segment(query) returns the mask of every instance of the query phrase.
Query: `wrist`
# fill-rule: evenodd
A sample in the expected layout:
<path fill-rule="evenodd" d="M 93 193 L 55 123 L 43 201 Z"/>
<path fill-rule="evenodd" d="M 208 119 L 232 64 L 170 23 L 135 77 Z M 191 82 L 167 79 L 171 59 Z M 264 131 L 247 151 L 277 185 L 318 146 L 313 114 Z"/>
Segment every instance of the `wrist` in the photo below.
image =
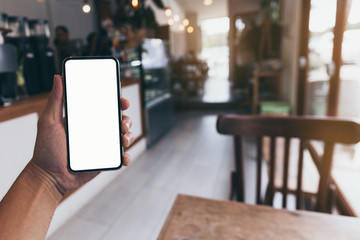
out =
<path fill-rule="evenodd" d="M 63 195 L 59 190 L 57 186 L 57 184 L 55 180 L 51 175 L 32 160 L 31 160 L 25 169 L 32 177 L 35 181 L 37 181 L 43 186 L 44 186 L 54 199 L 57 203 L 58 204 L 62 200 L 64 196 Z"/>

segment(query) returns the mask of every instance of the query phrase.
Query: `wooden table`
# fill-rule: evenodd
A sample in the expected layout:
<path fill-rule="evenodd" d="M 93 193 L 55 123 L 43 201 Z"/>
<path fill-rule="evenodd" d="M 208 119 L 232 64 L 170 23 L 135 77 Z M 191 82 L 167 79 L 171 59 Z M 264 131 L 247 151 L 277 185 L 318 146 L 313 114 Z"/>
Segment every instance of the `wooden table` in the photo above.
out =
<path fill-rule="evenodd" d="M 331 215 L 312 212 L 300 211 L 290 211 L 282 209 L 275 209 L 267 206 L 249 205 L 243 203 L 226 201 L 220 201 L 188 196 L 179 194 L 175 202 L 159 236 L 158 240 L 171 240 L 224 239 L 228 240 L 237 239 L 267 240 L 272 239 L 280 240 L 299 239 L 303 240 L 310 239 L 325 240 L 354 239 L 359 239 L 360 233 L 360 218 L 355 218 Z"/>

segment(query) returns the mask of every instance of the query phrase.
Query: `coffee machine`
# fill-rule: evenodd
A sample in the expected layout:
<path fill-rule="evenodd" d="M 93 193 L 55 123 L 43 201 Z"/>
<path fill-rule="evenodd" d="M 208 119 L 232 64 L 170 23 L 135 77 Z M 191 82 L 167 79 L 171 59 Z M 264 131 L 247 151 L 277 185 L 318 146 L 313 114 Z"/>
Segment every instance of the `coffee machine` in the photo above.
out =
<path fill-rule="evenodd" d="M 55 56 L 54 52 L 48 45 L 50 37 L 50 30 L 49 25 L 47 20 L 37 19 L 29 20 L 30 38 L 31 45 L 34 50 L 35 54 L 35 58 L 37 61 L 37 66 L 39 77 L 40 91 L 42 92 L 51 90 L 53 81 L 53 77 L 55 73 Z"/>
<path fill-rule="evenodd" d="M 7 14 L 3 13 L 0 12 L 0 44 L 4 44 L 4 41 L 3 34 L 5 35 L 9 29 L 8 28 L 8 19 Z"/>
<path fill-rule="evenodd" d="M 28 19 L 24 17 L 12 16 L 8 17 L 9 27 L 13 31 L 6 35 L 5 42 L 11 44 L 16 48 L 17 53 L 17 57 L 19 65 L 19 70 L 16 75 L 17 81 L 17 98 L 21 98 L 26 97 L 27 94 L 31 95 L 36 94 L 41 92 L 40 82 L 39 77 L 39 72 L 35 52 L 31 44 L 30 37 L 30 30 L 29 26 Z"/>
<path fill-rule="evenodd" d="M 4 36 L 11 31 L 8 24 L 8 17 L 5 13 L 0 13 L 0 106 L 5 106 L 10 104 L 14 102 L 16 96 L 15 91 L 16 93 L 16 76 L 15 72 L 18 71 L 18 65 L 16 53 L 15 49 L 12 45 L 8 44 L 4 44 Z"/>

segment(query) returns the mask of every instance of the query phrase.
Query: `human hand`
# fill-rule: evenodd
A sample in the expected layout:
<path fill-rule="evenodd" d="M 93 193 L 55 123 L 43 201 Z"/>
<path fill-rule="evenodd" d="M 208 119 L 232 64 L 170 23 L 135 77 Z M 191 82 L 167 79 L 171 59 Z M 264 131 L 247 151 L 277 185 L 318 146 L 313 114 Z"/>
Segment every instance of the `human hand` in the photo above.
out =
<path fill-rule="evenodd" d="M 67 149 L 66 145 L 65 120 L 63 117 L 63 85 L 62 76 L 56 75 L 54 78 L 53 88 L 50 94 L 47 105 L 43 113 L 40 117 L 38 123 L 38 129 L 36 142 L 32 160 L 30 161 L 31 169 L 36 172 L 39 177 L 51 187 L 56 187 L 52 190 L 56 199 L 60 200 L 71 191 L 78 188 L 98 175 L 101 172 L 74 173 L 70 172 L 67 167 Z M 131 119 L 127 116 L 123 115 L 121 126 L 123 135 L 123 143 L 125 148 L 130 146 L 134 140 L 133 134 L 129 130 L 132 124 Z M 130 105 L 128 100 L 121 98 L 121 104 L 122 110 L 126 110 Z M 125 153 L 123 164 L 126 166 L 130 164 L 130 156 Z"/>

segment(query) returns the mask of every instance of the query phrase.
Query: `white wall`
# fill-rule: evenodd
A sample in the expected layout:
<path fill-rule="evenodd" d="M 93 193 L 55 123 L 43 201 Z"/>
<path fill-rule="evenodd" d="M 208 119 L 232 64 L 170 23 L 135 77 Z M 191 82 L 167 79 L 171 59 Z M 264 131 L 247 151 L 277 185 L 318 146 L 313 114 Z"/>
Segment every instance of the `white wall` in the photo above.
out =
<path fill-rule="evenodd" d="M 204 6 L 203 1 L 201 0 L 172 0 L 177 2 L 180 6 L 182 6 L 186 14 L 196 14 L 197 16 L 197 22 L 189 22 L 193 25 L 197 24 L 200 25 L 203 20 L 205 20 L 214 18 L 227 17 L 228 15 L 228 1 L 226 0 L 215 0 L 212 4 L 208 6 Z"/>
<path fill-rule="evenodd" d="M 36 138 L 38 114 L 34 113 L 25 116 L 3 122 L 0 123 L 0 171 L 0 200 L 3 198 L 12 185 L 13 183 L 32 157 Z"/>
<path fill-rule="evenodd" d="M 227 13 L 228 8 L 227 3 L 225 0 L 220 0 L 222 1 L 214 1 L 212 5 L 209 7 L 204 7 L 207 9 L 204 11 L 200 11 L 198 14 L 198 24 L 200 25 L 203 20 L 211 19 L 213 18 L 217 18 L 228 17 L 228 11 Z"/>
<path fill-rule="evenodd" d="M 47 1 L 39 2 L 36 0 L 1 0 L 0 7 L 0 12 L 8 14 L 10 16 L 22 16 L 26 17 L 30 19 L 38 18 L 43 19 L 48 19 L 48 16 L 46 2 Z"/>
<path fill-rule="evenodd" d="M 81 0 L 47 0 L 49 5 L 49 9 L 50 23 L 52 28 L 55 29 L 56 26 L 60 25 L 64 25 L 68 27 L 71 39 L 83 39 L 84 43 L 86 43 L 86 38 L 88 34 L 97 30 L 96 27 L 97 26 L 96 17 L 93 10 L 88 14 L 84 14 L 81 9 L 83 1 Z M 29 1 L 25 0 L 23 1 Z"/>

